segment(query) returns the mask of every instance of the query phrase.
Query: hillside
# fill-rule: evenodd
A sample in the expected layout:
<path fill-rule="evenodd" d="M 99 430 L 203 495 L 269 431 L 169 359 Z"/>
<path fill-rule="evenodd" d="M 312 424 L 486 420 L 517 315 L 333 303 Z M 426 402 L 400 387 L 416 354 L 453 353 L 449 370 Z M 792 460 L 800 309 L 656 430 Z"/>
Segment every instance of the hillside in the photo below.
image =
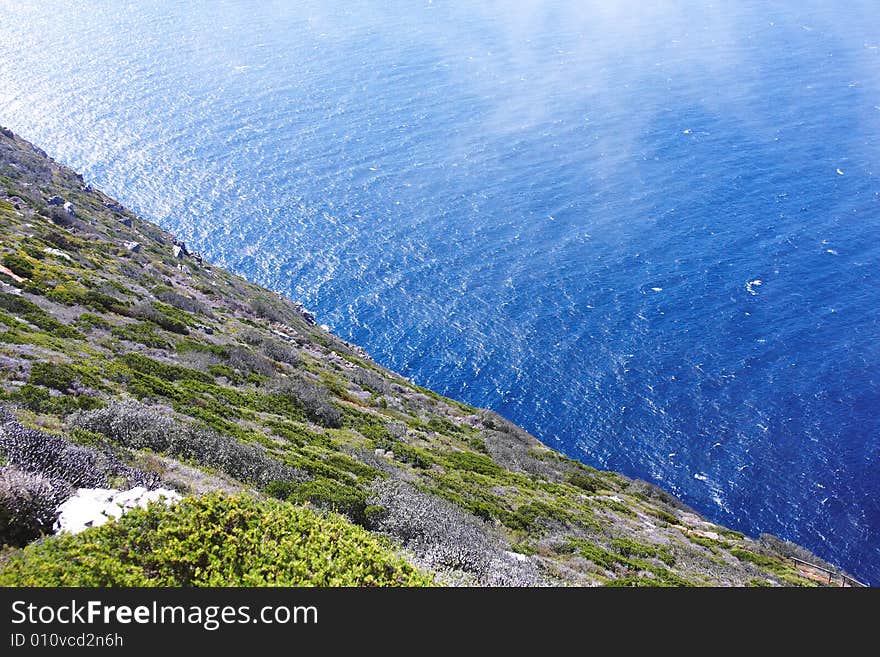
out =
<path fill-rule="evenodd" d="M 0 583 L 34 585 L 344 584 L 595 585 L 815 585 L 819 577 L 799 570 L 791 556 L 822 563 L 802 549 L 769 536 L 757 541 L 709 522 L 656 486 L 590 468 L 555 452 L 497 414 L 441 397 L 374 363 L 364 351 L 330 334 L 301 306 L 207 262 L 159 227 L 141 219 L 5 128 L 0 139 L 0 401 L 5 408 L 0 427 L 0 541 L 10 545 L 0 560 Z M 82 488 L 130 489 L 134 487 L 175 489 L 187 498 L 172 506 L 157 504 L 77 535 L 38 538 L 51 532 L 56 506 Z"/>

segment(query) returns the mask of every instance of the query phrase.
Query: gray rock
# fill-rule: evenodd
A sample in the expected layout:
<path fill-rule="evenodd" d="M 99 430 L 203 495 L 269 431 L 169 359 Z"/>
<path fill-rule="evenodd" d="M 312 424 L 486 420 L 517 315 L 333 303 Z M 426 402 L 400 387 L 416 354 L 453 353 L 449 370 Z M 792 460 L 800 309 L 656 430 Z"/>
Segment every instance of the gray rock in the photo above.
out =
<path fill-rule="evenodd" d="M 105 207 L 115 212 L 121 213 L 125 210 L 123 206 L 117 202 L 113 201 L 104 201 L 103 204 Z"/>
<path fill-rule="evenodd" d="M 173 248 L 173 254 L 175 258 L 182 258 L 184 255 L 183 249 L 182 247 L 178 245 L 174 245 Z"/>
<path fill-rule="evenodd" d="M 129 217 L 122 217 L 124 218 L 120 219 L 120 223 L 129 228 L 131 228 L 133 224 L 132 219 Z"/>
<path fill-rule="evenodd" d="M 76 215 L 75 209 L 72 203 L 68 202 L 65 202 L 63 206 L 65 212 L 69 215 L 73 217 L 77 216 Z"/>
<path fill-rule="evenodd" d="M 60 206 L 64 204 L 65 200 L 60 196 L 54 195 L 47 200 L 48 205 L 53 206 Z"/>
<path fill-rule="evenodd" d="M 124 243 L 127 250 L 131 252 L 136 253 L 140 252 L 141 246 L 140 242 L 134 241 L 128 241 Z"/>

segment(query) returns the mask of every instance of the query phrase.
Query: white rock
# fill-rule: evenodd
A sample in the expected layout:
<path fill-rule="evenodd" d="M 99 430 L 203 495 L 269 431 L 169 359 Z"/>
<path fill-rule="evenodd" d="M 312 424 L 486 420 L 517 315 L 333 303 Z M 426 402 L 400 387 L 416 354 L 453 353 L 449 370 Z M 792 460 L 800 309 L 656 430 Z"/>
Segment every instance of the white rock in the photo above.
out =
<path fill-rule="evenodd" d="M 46 247 L 48 248 L 44 248 L 44 252 L 51 255 L 64 259 L 68 261 L 72 261 L 72 258 L 65 252 L 58 249 L 52 248 Z"/>
<path fill-rule="evenodd" d="M 58 517 L 54 526 L 54 532 L 78 533 L 90 527 L 101 526 L 111 519 L 119 518 L 126 512 L 134 508 L 145 508 L 149 503 L 161 500 L 169 505 L 182 498 L 177 492 L 169 489 L 160 489 L 150 490 L 142 486 L 123 491 L 112 489 L 79 489 L 76 494 L 58 507 Z"/>
<path fill-rule="evenodd" d="M 147 487 L 139 486 L 125 491 L 119 492 L 112 498 L 114 503 L 124 508 L 132 508 L 137 506 L 139 499 L 143 497 L 148 491 Z"/>

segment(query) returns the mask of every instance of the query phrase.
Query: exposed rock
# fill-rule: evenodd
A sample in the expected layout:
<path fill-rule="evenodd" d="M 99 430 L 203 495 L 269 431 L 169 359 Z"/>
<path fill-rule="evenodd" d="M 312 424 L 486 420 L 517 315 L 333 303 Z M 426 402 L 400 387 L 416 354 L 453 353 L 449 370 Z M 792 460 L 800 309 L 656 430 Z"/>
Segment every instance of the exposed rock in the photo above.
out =
<path fill-rule="evenodd" d="M 50 255 L 64 259 L 68 261 L 68 262 L 72 262 L 70 255 L 59 249 L 48 247 L 44 248 L 44 252 Z"/>
<path fill-rule="evenodd" d="M 168 505 L 183 498 L 174 490 L 160 488 L 152 490 L 140 486 L 124 491 L 113 489 L 89 488 L 79 489 L 74 495 L 57 508 L 58 516 L 53 529 L 57 533 L 63 532 L 76 534 L 90 527 L 101 526 L 111 519 L 119 518 L 122 514 L 135 508 L 146 508 L 150 502 L 161 501 Z"/>
<path fill-rule="evenodd" d="M 14 139 L 14 133 L 10 130 L 9 129 L 4 127 L 0 127 L 0 134 L 10 139 Z"/>
<path fill-rule="evenodd" d="M 177 239 L 178 238 L 172 238 L 173 249 L 174 257 L 179 258 L 187 257 L 192 255 L 188 250 L 185 242 Z"/>
<path fill-rule="evenodd" d="M 54 195 L 47 200 L 47 204 L 51 206 L 60 206 L 65 204 L 64 198 L 58 195 Z"/>
<path fill-rule="evenodd" d="M 141 246 L 140 242 L 134 241 L 128 241 L 124 243 L 127 250 L 131 252 L 136 253 L 140 252 Z"/>
<path fill-rule="evenodd" d="M 129 217 L 124 217 L 118 221 L 122 224 L 130 229 L 133 225 L 132 219 Z"/>
<path fill-rule="evenodd" d="M 112 211 L 120 213 L 124 212 L 124 207 L 117 202 L 108 200 L 103 202 L 104 206 Z"/>
<path fill-rule="evenodd" d="M 75 209 L 72 203 L 68 202 L 65 202 L 63 206 L 65 212 L 69 215 L 73 217 L 77 216 L 76 215 Z"/>

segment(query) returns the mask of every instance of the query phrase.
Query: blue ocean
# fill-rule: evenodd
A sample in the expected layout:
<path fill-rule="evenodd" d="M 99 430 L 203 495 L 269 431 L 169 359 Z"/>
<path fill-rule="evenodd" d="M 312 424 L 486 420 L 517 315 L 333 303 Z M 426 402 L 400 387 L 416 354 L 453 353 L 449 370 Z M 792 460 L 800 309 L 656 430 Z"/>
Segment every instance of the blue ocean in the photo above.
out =
<path fill-rule="evenodd" d="M 0 0 L 0 120 L 217 263 L 301 301 L 338 334 L 366 348 L 377 361 L 439 392 L 496 410 L 576 459 L 661 484 L 708 517 L 754 536 L 766 531 L 802 544 L 865 581 L 880 585 L 880 17 L 876 1 L 546 0 L 304 0 L 300 2 L 53 0 Z"/>

